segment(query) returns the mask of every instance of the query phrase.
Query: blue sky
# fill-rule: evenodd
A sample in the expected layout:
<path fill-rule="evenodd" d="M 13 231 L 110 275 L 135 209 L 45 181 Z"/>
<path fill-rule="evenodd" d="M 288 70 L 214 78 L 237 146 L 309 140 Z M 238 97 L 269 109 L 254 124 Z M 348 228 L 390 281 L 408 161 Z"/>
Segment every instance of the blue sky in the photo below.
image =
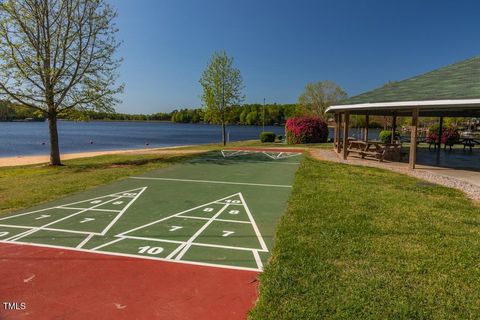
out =
<path fill-rule="evenodd" d="M 333 80 L 351 95 L 375 88 L 390 80 L 399 80 L 480 54 L 480 1 L 415 0 L 205 0 L 110 0 L 120 15 L 116 21 L 120 30 L 118 37 L 124 42 L 119 53 L 124 59 L 120 72 L 122 82 L 126 84 L 126 91 L 120 98 L 124 101 L 116 108 L 118 112 L 137 113 L 150 113 L 170 111 L 176 108 L 201 106 L 201 88 L 198 81 L 213 52 L 217 50 L 224 50 L 233 57 L 244 78 L 246 103 L 262 102 L 293 103 L 301 93 L 306 83 L 321 80 Z"/>

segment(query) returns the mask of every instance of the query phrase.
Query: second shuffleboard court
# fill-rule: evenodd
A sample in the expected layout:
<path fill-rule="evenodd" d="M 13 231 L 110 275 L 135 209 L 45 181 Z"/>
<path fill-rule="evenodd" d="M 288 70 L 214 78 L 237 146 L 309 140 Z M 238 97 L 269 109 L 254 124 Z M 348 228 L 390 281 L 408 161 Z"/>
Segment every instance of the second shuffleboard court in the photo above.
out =
<path fill-rule="evenodd" d="M 4 242 L 69 249 L 195 264 L 257 271 L 261 271 L 268 258 L 277 222 L 284 211 L 301 155 L 300 151 L 256 150 L 246 150 L 210 152 L 192 160 L 85 192 L 68 198 L 0 218 L 0 241 Z"/>

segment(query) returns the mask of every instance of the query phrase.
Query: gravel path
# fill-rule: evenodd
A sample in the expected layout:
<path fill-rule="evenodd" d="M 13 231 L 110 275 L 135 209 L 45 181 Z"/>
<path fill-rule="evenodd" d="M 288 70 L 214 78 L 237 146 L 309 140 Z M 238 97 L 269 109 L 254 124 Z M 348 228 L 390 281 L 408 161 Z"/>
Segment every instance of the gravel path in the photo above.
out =
<path fill-rule="evenodd" d="M 408 165 L 404 163 L 388 162 L 380 162 L 373 160 L 368 160 L 350 157 L 352 158 L 345 160 L 341 159 L 333 150 L 323 149 L 312 149 L 310 152 L 313 157 L 322 160 L 348 164 L 380 168 L 385 169 L 415 177 L 426 181 L 461 190 L 470 198 L 476 201 L 480 201 L 480 186 L 458 179 L 448 176 L 443 175 L 438 172 L 429 170 L 424 168 L 412 170 L 408 170 Z"/>

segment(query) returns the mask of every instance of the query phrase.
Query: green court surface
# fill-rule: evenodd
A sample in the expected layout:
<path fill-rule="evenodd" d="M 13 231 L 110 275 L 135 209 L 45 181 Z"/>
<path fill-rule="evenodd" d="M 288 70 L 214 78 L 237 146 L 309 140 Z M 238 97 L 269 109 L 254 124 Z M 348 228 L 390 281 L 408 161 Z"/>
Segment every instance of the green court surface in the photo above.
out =
<path fill-rule="evenodd" d="M 70 249 L 171 261 L 249 270 L 261 271 L 272 247 L 275 228 L 280 216 L 285 210 L 296 170 L 301 159 L 301 153 L 265 152 L 225 152 L 208 152 L 192 160 L 136 177 L 132 177 L 107 186 L 103 186 L 74 196 L 0 218 L 0 241 Z"/>

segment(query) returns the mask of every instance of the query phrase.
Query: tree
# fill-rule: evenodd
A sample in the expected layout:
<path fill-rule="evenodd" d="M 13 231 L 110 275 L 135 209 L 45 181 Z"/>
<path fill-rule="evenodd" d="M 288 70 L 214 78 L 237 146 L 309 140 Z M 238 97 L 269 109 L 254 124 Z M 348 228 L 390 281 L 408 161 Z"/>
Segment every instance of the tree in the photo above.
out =
<path fill-rule="evenodd" d="M 242 93 L 243 85 L 243 80 L 240 71 L 233 66 L 233 58 L 227 56 L 226 52 L 215 52 L 212 57 L 199 82 L 203 88 L 202 100 L 206 107 L 205 113 L 205 118 L 214 121 L 220 122 L 222 127 L 222 139 L 223 145 L 226 145 L 226 138 L 225 125 L 229 110 L 232 106 L 240 104 L 244 97 Z"/>
<path fill-rule="evenodd" d="M 114 56 L 119 44 L 114 37 L 117 31 L 114 22 L 116 11 L 103 0 L 8 0 L 0 2 L 0 94 L 10 97 L 13 101 L 40 111 L 48 118 L 50 139 L 50 165 L 61 165 L 57 127 L 57 115 L 71 109 L 84 110 L 94 109 L 106 111 L 113 110 L 113 104 L 119 101 L 114 97 L 124 88 L 116 85 L 116 70 L 122 60 Z"/>
<path fill-rule="evenodd" d="M 339 101 L 347 98 L 347 94 L 333 81 L 320 81 L 315 83 L 308 83 L 305 87 L 305 91 L 298 99 L 298 103 L 303 112 L 303 113 L 312 114 L 324 119 L 325 119 L 325 112 L 328 107 Z"/>

